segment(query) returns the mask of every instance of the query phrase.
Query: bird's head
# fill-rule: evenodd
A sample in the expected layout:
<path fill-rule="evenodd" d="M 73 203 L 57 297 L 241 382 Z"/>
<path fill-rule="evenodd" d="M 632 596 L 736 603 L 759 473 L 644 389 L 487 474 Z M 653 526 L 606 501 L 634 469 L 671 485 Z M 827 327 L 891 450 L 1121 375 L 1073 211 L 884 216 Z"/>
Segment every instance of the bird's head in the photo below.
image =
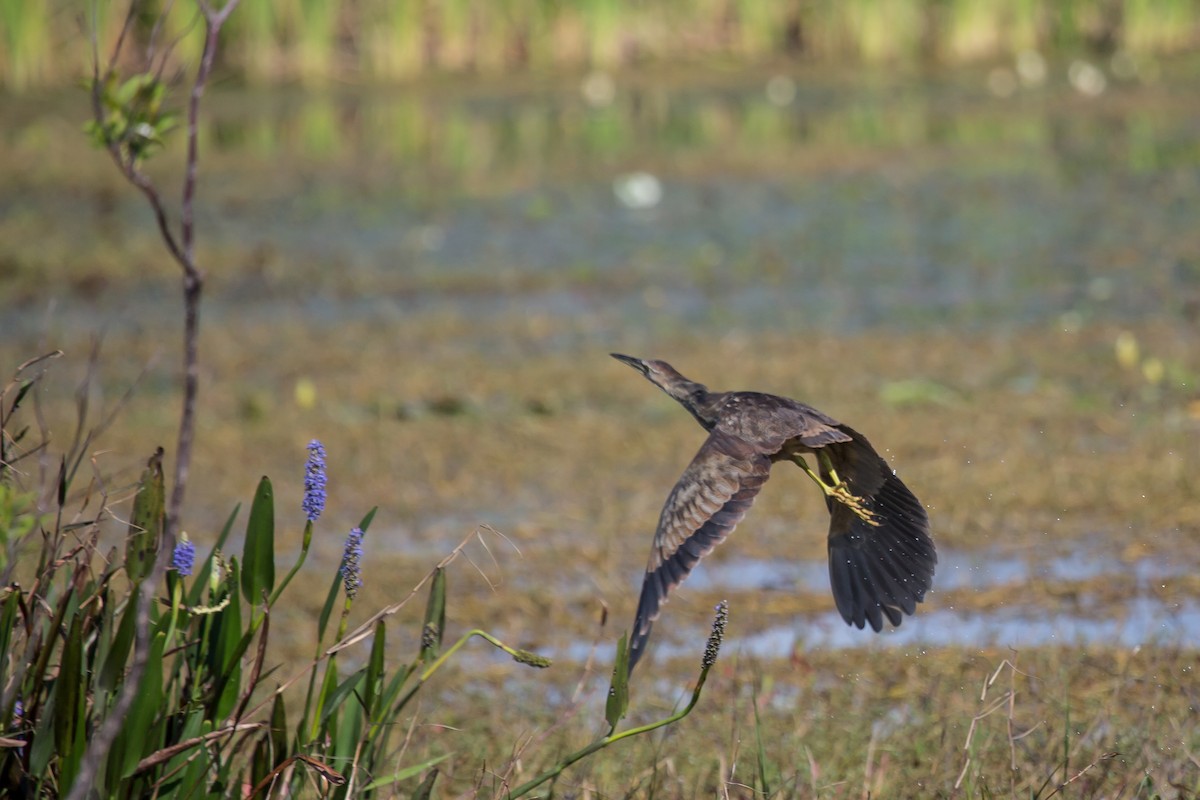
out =
<path fill-rule="evenodd" d="M 612 352 L 612 357 L 634 368 L 670 396 L 686 405 L 695 400 L 696 396 L 705 392 L 705 387 L 686 378 L 665 361 L 650 359 L 640 359 Z"/>

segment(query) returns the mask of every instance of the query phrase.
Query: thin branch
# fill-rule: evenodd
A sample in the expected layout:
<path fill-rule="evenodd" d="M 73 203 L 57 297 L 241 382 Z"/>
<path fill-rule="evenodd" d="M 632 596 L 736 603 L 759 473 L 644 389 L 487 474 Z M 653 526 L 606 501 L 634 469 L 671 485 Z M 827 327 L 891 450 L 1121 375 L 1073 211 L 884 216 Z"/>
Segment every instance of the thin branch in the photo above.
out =
<path fill-rule="evenodd" d="M 213 67 L 221 28 L 240 0 L 228 0 L 218 11 L 200 1 L 205 23 L 204 49 L 189 100 L 186 162 L 181 215 L 181 246 L 172 233 L 160 195 L 151 180 L 137 168 L 135 157 L 123 151 L 119 142 L 109 142 L 107 148 L 114 162 L 131 183 L 145 195 L 151 206 L 165 245 L 184 272 L 185 327 L 184 332 L 184 389 L 173 487 L 162 539 L 149 574 L 141 586 L 137 601 L 134 655 L 124 683 L 113 707 L 90 741 L 81 763 L 78 776 L 66 800 L 83 800 L 88 796 L 101 759 L 105 757 L 123 724 L 139 687 L 150 649 L 151 620 L 150 615 L 155 589 L 163 580 L 176 539 L 185 492 L 194 434 L 195 407 L 198 388 L 198 351 L 199 305 L 204 277 L 194 264 L 193 202 L 196 180 L 198 125 L 200 101 Z M 93 36 L 93 113 L 98 124 L 103 124 L 104 118 L 96 40 Z M 132 5 L 106 74 L 112 75 L 134 13 Z"/>
<path fill-rule="evenodd" d="M 138 762 L 132 774 L 139 774 L 169 760 L 179 754 L 187 750 L 225 737 L 229 737 L 241 731 L 256 730 L 263 728 L 266 723 L 260 722 L 240 723 L 227 726 L 211 732 L 182 741 L 157 751 Z"/>
<path fill-rule="evenodd" d="M 1067 786 L 1077 780 L 1094 767 L 1103 762 L 1108 761 L 1119 756 L 1119 752 L 1106 752 L 1094 761 L 1086 766 L 1076 774 L 1064 782 L 1058 785 L 1053 792 L 1048 795 L 1045 800 L 1048 800 L 1061 792 Z"/>

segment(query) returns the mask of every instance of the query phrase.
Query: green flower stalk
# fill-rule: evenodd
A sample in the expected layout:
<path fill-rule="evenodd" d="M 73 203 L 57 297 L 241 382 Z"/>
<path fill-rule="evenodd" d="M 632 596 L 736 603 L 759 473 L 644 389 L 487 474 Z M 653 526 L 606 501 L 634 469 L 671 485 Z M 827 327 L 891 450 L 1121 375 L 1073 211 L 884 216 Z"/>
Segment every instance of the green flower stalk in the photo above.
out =
<path fill-rule="evenodd" d="M 701 670 L 690 700 L 683 709 L 661 720 L 617 733 L 612 732 L 581 749 L 564 757 L 557 765 L 526 783 L 515 788 L 506 796 L 511 799 L 525 795 L 534 789 L 559 775 L 573 764 L 600 750 L 621 740 L 652 731 L 679 721 L 690 713 L 697 703 L 709 672 L 715 664 L 724 635 L 728 619 L 728 602 L 723 600 L 715 608 L 716 613 L 701 663 Z M 618 662 L 627 657 L 623 639 L 617 657 Z M 618 664 L 615 680 L 623 680 L 626 673 Z"/>

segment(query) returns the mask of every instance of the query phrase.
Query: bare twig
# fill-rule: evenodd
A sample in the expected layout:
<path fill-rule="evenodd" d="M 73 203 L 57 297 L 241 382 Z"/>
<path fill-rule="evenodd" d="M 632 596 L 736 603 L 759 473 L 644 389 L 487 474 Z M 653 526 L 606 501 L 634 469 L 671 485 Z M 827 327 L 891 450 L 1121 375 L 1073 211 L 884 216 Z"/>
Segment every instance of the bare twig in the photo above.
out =
<path fill-rule="evenodd" d="M 473 533 L 464 539 L 410 590 L 409 594 L 396 603 L 381 609 L 348 634 L 325 650 L 325 656 L 333 655 L 373 635 L 375 623 L 379 620 L 392 615 L 406 605 L 413 596 L 417 594 L 433 576 L 437 570 L 445 567 L 462 555 L 465 548 L 477 533 Z M 483 530 L 494 531 L 489 527 L 483 526 Z"/>
<path fill-rule="evenodd" d="M 213 67 L 221 29 L 240 0 L 228 0 L 218 9 L 198 0 L 205 23 L 205 42 L 188 104 L 187 151 L 182 198 L 179 241 L 172 233 L 161 196 L 150 178 L 138 168 L 135 155 L 123 149 L 119 142 L 109 142 L 107 148 L 115 164 L 128 179 L 148 199 L 165 245 L 182 269 L 185 309 L 183 402 L 176 453 L 174 481 L 161 542 L 151 570 L 138 593 L 134 655 L 126 679 L 112 709 L 90 740 L 68 800 L 82 800 L 88 795 L 101 759 L 105 757 L 131 708 L 148 657 L 151 625 L 150 612 L 156 587 L 162 582 L 178 531 L 191 458 L 198 384 L 198 343 L 199 307 L 204 277 L 194 261 L 194 200 L 198 154 L 198 122 L 200 103 Z M 104 124 L 98 46 L 93 32 L 93 74 L 92 93 L 93 111 L 97 124 Z M 134 15 L 132 4 L 106 72 L 106 78 L 112 75 Z"/>
<path fill-rule="evenodd" d="M 1058 785 L 1044 800 L 1048 800 L 1061 792 L 1067 786 L 1081 777 L 1087 772 L 1099 764 L 1117 757 L 1121 754 L 1117 752 L 1106 752 L 1066 781 Z"/>
<path fill-rule="evenodd" d="M 214 731 L 182 741 L 157 751 L 139 761 L 132 774 L 139 774 L 169 760 L 179 754 L 187 750 L 213 741 L 232 736 L 241 731 L 259 730 L 267 724 L 259 721 L 254 723 L 240 723 L 223 727 Z"/>
<path fill-rule="evenodd" d="M 989 689 L 994 685 L 1006 667 L 1010 674 L 1010 686 L 1006 692 L 974 716 L 969 726 L 963 750 L 967 752 L 962 768 L 954 784 L 955 791 L 961 788 L 972 762 L 971 747 L 978 724 L 1002 708 L 1007 708 L 1006 729 L 1010 752 L 1010 766 L 1013 771 L 1017 770 L 1015 744 L 1016 740 L 1028 734 L 1030 730 L 1018 736 L 1015 732 L 1015 676 L 1019 674 L 1028 677 L 1016 667 L 1016 651 L 1013 651 L 1013 660 L 1005 659 L 984 682 L 981 690 L 980 701 L 986 701 Z"/>

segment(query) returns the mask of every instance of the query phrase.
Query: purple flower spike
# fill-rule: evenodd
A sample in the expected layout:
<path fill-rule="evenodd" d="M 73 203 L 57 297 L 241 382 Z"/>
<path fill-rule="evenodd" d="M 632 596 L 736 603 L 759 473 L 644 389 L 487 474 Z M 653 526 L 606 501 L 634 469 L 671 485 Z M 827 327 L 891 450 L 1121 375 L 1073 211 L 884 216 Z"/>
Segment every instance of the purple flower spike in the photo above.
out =
<path fill-rule="evenodd" d="M 196 551 L 195 545 L 190 541 L 183 537 L 175 546 L 172 558 L 172 566 L 178 573 L 182 577 L 186 577 L 192 574 L 194 566 Z"/>
<path fill-rule="evenodd" d="M 319 440 L 313 439 L 307 447 L 309 455 L 306 465 L 305 480 L 305 490 L 302 508 L 309 522 L 315 522 L 323 511 L 325 505 L 327 480 L 326 467 L 326 451 Z"/>

